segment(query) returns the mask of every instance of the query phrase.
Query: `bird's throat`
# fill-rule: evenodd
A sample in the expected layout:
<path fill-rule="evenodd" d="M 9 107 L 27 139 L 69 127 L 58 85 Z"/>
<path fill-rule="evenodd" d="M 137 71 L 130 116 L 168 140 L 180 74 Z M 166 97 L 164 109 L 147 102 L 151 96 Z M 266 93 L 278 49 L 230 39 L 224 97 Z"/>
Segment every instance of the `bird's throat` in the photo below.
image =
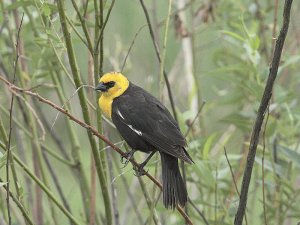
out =
<path fill-rule="evenodd" d="M 99 104 L 100 108 L 106 117 L 107 117 L 111 118 L 112 108 L 113 99 L 109 97 L 107 97 L 103 95 L 99 98 Z"/>

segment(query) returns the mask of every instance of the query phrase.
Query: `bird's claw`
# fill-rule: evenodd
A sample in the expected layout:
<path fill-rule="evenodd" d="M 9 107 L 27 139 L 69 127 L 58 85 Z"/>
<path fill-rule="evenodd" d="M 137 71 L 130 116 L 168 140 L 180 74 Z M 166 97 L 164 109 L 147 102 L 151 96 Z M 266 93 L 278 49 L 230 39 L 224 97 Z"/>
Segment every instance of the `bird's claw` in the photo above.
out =
<path fill-rule="evenodd" d="M 133 151 L 126 152 L 123 157 L 122 155 L 121 158 L 121 163 L 124 164 L 123 168 L 124 168 L 126 167 L 133 156 L 135 151 L 131 150 Z M 125 161 L 123 160 L 126 159 Z"/>
<path fill-rule="evenodd" d="M 138 166 L 134 166 L 133 169 L 135 171 L 134 175 L 138 177 L 142 176 L 148 173 L 149 170 L 145 171 L 144 169 L 144 165 L 140 165 Z"/>

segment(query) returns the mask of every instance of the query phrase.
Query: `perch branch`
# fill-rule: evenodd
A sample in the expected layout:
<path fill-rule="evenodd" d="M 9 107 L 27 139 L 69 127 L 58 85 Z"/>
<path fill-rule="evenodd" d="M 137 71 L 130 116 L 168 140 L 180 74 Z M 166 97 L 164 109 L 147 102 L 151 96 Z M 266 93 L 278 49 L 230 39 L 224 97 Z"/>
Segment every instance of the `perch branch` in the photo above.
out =
<path fill-rule="evenodd" d="M 126 157 L 126 154 L 116 146 L 109 140 L 104 136 L 98 132 L 95 128 L 90 125 L 89 125 L 78 119 L 72 115 L 67 111 L 57 105 L 51 101 L 41 96 L 37 93 L 20 88 L 6 80 L 3 76 L 0 76 L 0 80 L 4 82 L 9 88 L 11 92 L 17 91 L 36 98 L 41 102 L 42 102 L 48 105 L 64 114 L 72 120 L 84 128 L 88 131 L 93 135 L 99 138 L 107 144 L 115 151 L 119 153 L 122 157 Z M 162 186 L 160 182 L 154 177 L 147 172 L 147 171 L 143 170 L 142 172 L 162 190 Z M 179 206 L 177 206 L 177 209 L 182 216 L 185 220 L 187 224 L 193 225 L 192 221 L 190 219 L 185 213 L 183 209 Z M 135 166 L 139 166 L 139 165 L 135 160 L 131 159 L 130 158 L 130 162 Z"/>

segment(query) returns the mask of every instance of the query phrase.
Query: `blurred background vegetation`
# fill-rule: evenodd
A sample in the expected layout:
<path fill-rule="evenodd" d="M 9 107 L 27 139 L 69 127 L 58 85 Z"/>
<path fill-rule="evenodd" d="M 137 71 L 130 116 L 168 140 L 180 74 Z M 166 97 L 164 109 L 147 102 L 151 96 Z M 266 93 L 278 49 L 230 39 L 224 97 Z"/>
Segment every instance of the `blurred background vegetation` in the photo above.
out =
<path fill-rule="evenodd" d="M 102 120 L 97 104 L 97 95 L 91 87 L 81 85 L 93 86 L 103 72 L 122 71 L 133 82 L 141 86 L 160 99 L 172 110 L 161 70 L 166 71 L 170 82 L 178 119 L 182 133 L 188 132 L 188 151 L 196 163 L 186 166 L 185 171 L 189 196 L 194 205 L 188 204 L 185 210 L 194 224 L 233 224 L 239 198 L 234 183 L 240 189 L 252 128 L 268 74 L 275 41 L 281 27 L 283 2 L 278 0 L 176 0 L 170 1 L 144 0 L 162 60 L 161 65 L 157 57 L 141 1 L 65 0 L 48 1 L 26 0 L 3 0 L 0 4 L 0 75 L 12 82 L 16 68 L 15 85 L 36 92 L 65 109 L 77 118 L 91 124 L 125 152 L 126 146 L 108 120 Z M 164 209 L 159 188 L 146 177 L 136 178 L 131 164 L 123 168 L 118 154 L 84 129 L 54 109 L 27 95 L 18 93 L 15 97 L 12 113 L 12 130 L 10 136 L 10 112 L 12 91 L 1 81 L 0 111 L 0 224 L 185 224 L 184 219 L 178 212 Z M 296 0 L 292 8 L 290 29 L 285 44 L 269 110 L 268 120 L 260 139 L 249 192 L 245 224 L 257 224 L 292 225 L 300 221 L 300 104 L 299 48 L 300 38 L 300 3 Z M 160 179 L 160 161 L 158 156 L 148 164 L 149 173 Z M 7 169 L 11 196 L 9 211 L 7 205 Z M 17 34 L 24 13 L 20 34 L 19 45 L 16 50 Z M 136 161 L 141 162 L 145 157 L 144 153 L 136 153 Z M 198 117 L 198 113 L 204 101 L 206 102 Z M 227 151 L 229 164 L 225 156 L 224 147 Z M 18 63 L 14 66 L 18 53 Z M 233 180 L 230 165 L 234 175 Z"/>

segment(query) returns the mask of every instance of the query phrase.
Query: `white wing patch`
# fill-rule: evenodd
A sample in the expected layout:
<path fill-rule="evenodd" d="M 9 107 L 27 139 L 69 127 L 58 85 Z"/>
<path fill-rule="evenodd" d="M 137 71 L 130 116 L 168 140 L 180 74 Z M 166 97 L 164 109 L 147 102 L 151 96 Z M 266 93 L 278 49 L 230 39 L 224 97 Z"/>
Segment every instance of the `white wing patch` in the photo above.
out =
<path fill-rule="evenodd" d="M 125 119 L 119 110 L 117 110 L 118 115 L 124 120 L 125 120 Z"/>
<path fill-rule="evenodd" d="M 142 136 L 142 132 L 141 131 L 134 128 L 133 127 L 132 125 L 126 125 L 137 134 L 140 136 Z"/>

